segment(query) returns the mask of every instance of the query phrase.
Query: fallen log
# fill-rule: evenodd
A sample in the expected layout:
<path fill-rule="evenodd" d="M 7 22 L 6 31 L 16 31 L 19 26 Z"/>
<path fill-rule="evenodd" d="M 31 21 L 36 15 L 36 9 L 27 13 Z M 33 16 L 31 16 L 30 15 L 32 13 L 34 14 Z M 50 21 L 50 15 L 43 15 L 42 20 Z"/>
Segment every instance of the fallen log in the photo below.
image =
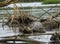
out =
<path fill-rule="evenodd" d="M 48 18 L 42 19 L 44 18 L 40 19 L 40 21 L 47 30 L 51 30 L 54 29 L 59 28 L 60 22 L 58 19 L 55 18 L 58 17 L 60 14 L 60 12 L 56 12 L 58 13 L 54 13 L 53 15 L 46 17 Z"/>

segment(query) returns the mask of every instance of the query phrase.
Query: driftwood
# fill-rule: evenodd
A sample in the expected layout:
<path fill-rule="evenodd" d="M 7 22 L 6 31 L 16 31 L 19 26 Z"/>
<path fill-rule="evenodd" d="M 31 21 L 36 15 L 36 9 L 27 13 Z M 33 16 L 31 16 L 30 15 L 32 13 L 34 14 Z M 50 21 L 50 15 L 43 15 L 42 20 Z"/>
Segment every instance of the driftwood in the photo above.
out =
<path fill-rule="evenodd" d="M 7 22 L 8 26 L 12 26 L 12 27 L 15 27 L 18 26 L 19 27 L 19 31 L 24 33 L 34 33 L 34 32 L 40 32 L 41 33 L 41 32 L 45 32 L 45 31 L 41 23 L 36 20 L 39 20 L 36 18 L 30 15 L 24 14 L 18 16 L 14 16 L 13 15 L 9 17 L 8 22 Z M 14 17 L 14 18 L 13 18 Z M 13 19 L 13 20 L 12 20 Z"/>
<path fill-rule="evenodd" d="M 49 22 L 51 21 L 46 21 L 42 23 L 44 27 L 48 30 L 50 30 L 58 28 L 58 24 L 54 21 Z"/>
<path fill-rule="evenodd" d="M 45 28 L 43 26 L 41 22 L 37 21 L 36 21 L 32 23 L 31 23 L 30 27 L 32 28 L 30 29 L 34 31 L 32 32 L 45 32 Z"/>
<path fill-rule="evenodd" d="M 60 12 L 54 14 L 50 16 L 47 17 L 46 19 L 42 19 L 40 21 L 43 24 L 44 27 L 49 30 L 49 29 L 51 30 L 56 28 L 59 28 L 60 22 L 58 19 L 55 19 L 57 17 L 60 15 Z M 54 20 L 55 19 L 55 20 Z"/>

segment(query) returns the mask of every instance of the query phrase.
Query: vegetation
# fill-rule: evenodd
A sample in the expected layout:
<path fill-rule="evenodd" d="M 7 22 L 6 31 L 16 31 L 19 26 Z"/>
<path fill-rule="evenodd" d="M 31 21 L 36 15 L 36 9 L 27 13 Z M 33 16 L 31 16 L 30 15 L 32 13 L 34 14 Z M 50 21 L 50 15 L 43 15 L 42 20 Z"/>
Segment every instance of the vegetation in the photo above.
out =
<path fill-rule="evenodd" d="M 39 2 L 43 0 L 41 0 L 18 0 L 21 2 Z M 0 2 L 4 1 L 6 0 L 0 0 Z"/>
<path fill-rule="evenodd" d="M 19 2 L 41 2 L 41 1 L 46 4 L 50 4 L 50 3 L 54 4 L 52 3 L 60 3 L 60 0 L 19 0 Z M 4 0 L 0 0 L 0 2 L 6 1 Z M 12 0 L 14 1 L 16 0 Z"/>
<path fill-rule="evenodd" d="M 44 0 L 20 0 L 20 2 L 39 2 Z"/>
<path fill-rule="evenodd" d="M 4 1 L 6 0 L 0 0 L 0 2 Z"/>
<path fill-rule="evenodd" d="M 43 3 L 46 4 L 56 4 L 60 3 L 60 0 L 43 0 Z"/>

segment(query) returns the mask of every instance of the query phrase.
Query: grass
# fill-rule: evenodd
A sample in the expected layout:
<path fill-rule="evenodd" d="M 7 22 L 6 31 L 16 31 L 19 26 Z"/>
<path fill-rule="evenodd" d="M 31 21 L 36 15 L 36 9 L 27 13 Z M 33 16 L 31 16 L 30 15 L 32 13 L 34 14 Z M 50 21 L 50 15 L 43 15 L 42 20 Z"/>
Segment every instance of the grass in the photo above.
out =
<path fill-rule="evenodd" d="M 43 3 L 46 4 L 59 4 L 60 2 L 60 0 L 43 0 Z"/>
<path fill-rule="evenodd" d="M 0 0 L 0 2 L 6 1 L 4 0 Z"/>

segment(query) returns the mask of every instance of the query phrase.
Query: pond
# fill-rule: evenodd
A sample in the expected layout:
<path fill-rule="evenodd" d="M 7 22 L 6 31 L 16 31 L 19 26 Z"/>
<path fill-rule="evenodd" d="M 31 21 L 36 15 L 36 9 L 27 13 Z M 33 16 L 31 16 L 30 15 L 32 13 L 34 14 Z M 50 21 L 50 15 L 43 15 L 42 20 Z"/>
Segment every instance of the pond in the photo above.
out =
<path fill-rule="evenodd" d="M 8 41 L 7 43 L 3 42 L 5 43 L 1 42 L 0 43 L 1 44 L 9 44 L 9 43 L 13 44 L 11 43 L 15 44 L 54 44 L 56 43 L 51 43 L 50 39 L 51 37 L 51 35 L 44 35 L 45 34 L 41 35 L 35 34 L 37 35 L 31 34 L 33 35 L 23 36 L 24 39 L 28 39 L 30 41 L 25 42 L 27 41 L 17 41 L 14 43 L 12 42 L 14 41 Z M 16 33 L 13 32 L 11 27 L 5 26 L 7 25 L 3 26 L 2 25 L 3 23 L 0 23 L 0 40 L 5 39 L 4 37 L 10 36 L 14 36 L 19 34 L 17 29 Z M 30 13 L 32 15 L 36 15 L 34 16 L 40 17 L 40 14 L 44 14 L 42 13 L 46 12 L 41 9 L 29 9 L 25 10 L 20 10 L 23 11 Z M 60 10 L 60 8 L 53 8 L 53 9 L 48 12 L 51 13 L 57 11 L 55 10 Z M 7 13 L 7 11 L 5 10 L 0 10 L 0 14 L 8 14 Z M 54 33 L 56 31 L 46 31 L 46 34 L 49 33 Z M 45 11 L 46 9 L 46 11 L 50 9 L 51 8 L 44 8 Z M 12 10 L 8 10 L 9 13 L 10 11 L 11 15 L 13 11 Z M 46 17 L 47 15 L 49 13 L 46 13 Z M 2 22 L 2 20 L 0 20 L 0 22 Z M 3 12 L 4 12 L 5 13 L 3 13 Z M 45 16 L 44 15 L 44 17 L 45 17 Z M 4 38 L 1 38 L 2 37 Z"/>
<path fill-rule="evenodd" d="M 60 8 L 56 7 L 58 8 L 52 8 L 54 7 L 50 8 L 38 8 L 26 9 L 20 9 L 20 11 L 27 13 L 36 17 L 40 17 L 42 14 L 45 18 L 45 16 L 48 16 L 56 12 L 57 10 L 60 11 Z M 13 10 L 0 10 L 0 15 L 3 14 L 9 14 L 7 13 L 12 14 L 13 14 Z"/>
<path fill-rule="evenodd" d="M 50 42 L 51 35 L 45 35 L 43 34 L 44 35 L 34 34 L 36 35 L 32 34 L 30 35 L 24 35 L 22 38 L 30 40 L 26 42 L 27 41 L 15 41 L 15 43 L 13 44 L 50 44 L 51 40 Z M 4 37 L 10 36 L 14 36 L 19 34 L 17 29 L 16 33 L 15 33 L 11 30 L 13 29 L 5 25 L 3 28 L 2 23 L 0 23 L 0 40 L 5 39 Z M 5 43 L 1 42 L 0 43 L 1 44 L 7 44 L 11 43 L 12 44 L 14 42 L 12 41 L 8 41 L 7 43 L 3 42 Z M 56 31 L 48 31 L 50 32 L 46 31 L 46 34 L 49 33 L 54 33 Z M 4 38 L 1 38 L 2 37 Z M 51 44 L 52 44 L 52 43 L 51 42 Z"/>

